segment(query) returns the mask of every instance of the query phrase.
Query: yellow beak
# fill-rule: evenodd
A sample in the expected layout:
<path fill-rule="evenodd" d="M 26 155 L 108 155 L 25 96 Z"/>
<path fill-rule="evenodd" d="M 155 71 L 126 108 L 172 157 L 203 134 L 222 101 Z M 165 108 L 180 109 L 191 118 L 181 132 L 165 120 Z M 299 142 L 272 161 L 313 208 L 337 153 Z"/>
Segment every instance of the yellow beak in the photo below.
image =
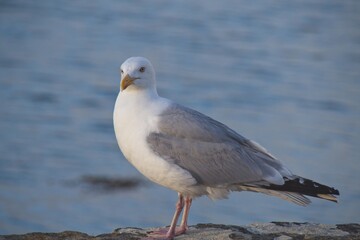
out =
<path fill-rule="evenodd" d="M 137 79 L 139 78 L 133 78 L 127 74 L 121 81 L 121 89 L 122 91 L 126 89 L 129 86 Z"/>

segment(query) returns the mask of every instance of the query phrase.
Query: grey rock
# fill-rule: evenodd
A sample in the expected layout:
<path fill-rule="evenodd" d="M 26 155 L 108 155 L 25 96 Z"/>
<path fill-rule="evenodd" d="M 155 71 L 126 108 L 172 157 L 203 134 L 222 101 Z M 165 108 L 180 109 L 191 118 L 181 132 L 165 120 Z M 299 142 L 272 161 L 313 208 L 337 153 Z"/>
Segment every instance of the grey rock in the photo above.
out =
<path fill-rule="evenodd" d="M 360 239 L 360 224 L 356 223 L 332 225 L 328 224 L 278 222 L 272 222 L 270 223 L 255 223 L 245 226 L 226 225 L 216 224 L 198 224 L 190 227 L 187 233 L 175 238 L 177 240 L 199 240 L 203 239 L 210 240 L 295 240 L 304 240 L 302 239 L 317 240 L 333 239 L 340 240 L 351 240 Z M 92 236 L 85 233 L 71 231 L 67 231 L 58 233 L 30 233 L 19 235 L 0 235 L 0 240 L 85 240 L 89 239 L 94 240 L 132 240 L 146 238 L 150 232 L 157 228 L 140 229 L 142 228 L 119 228 L 110 233 L 103 234 L 96 236 Z"/>
<path fill-rule="evenodd" d="M 275 236 L 274 240 L 292 240 L 293 238 L 289 236 L 284 235 L 280 235 L 282 236 L 276 237 Z"/>

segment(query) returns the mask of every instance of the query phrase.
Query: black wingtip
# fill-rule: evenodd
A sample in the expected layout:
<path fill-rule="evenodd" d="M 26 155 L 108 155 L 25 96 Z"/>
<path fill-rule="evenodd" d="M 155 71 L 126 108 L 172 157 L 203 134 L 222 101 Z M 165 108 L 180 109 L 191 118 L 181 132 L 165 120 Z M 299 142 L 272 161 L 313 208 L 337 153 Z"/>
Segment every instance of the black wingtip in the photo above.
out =
<path fill-rule="evenodd" d="M 338 190 L 332 187 L 327 186 L 316 182 L 312 180 L 303 178 L 302 177 L 298 177 L 294 179 L 289 179 L 285 178 L 285 184 L 281 185 L 276 185 L 270 184 L 267 188 L 272 190 L 292 192 L 323 199 L 338 203 L 337 196 L 341 195 L 340 194 Z"/>

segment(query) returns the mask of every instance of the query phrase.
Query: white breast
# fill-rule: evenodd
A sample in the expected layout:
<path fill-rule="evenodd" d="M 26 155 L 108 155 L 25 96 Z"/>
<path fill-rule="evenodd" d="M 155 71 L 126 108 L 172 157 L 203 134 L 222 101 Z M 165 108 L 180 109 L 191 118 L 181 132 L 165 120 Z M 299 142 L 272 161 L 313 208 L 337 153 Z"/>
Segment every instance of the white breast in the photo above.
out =
<path fill-rule="evenodd" d="M 134 93 L 120 92 L 117 98 L 114 111 L 114 125 L 116 137 L 120 148 L 127 160 L 132 164 L 144 175 L 151 180 L 159 184 L 179 192 L 188 186 L 194 185 L 196 181 L 190 173 L 174 164 L 170 163 L 156 155 L 148 146 L 145 138 L 152 132 L 158 132 L 157 126 L 159 119 L 159 114 L 165 110 L 169 105 L 170 101 L 153 94 L 143 93 Z"/>

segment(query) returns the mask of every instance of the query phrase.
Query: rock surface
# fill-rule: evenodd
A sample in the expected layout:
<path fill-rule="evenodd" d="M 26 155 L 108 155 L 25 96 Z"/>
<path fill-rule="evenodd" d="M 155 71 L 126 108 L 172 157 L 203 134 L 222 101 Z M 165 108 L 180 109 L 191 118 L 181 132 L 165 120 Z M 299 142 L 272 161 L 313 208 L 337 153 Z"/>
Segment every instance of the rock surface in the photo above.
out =
<path fill-rule="evenodd" d="M 294 240 L 311 239 L 315 240 L 330 239 L 350 240 L 360 239 L 360 224 L 355 223 L 349 224 L 343 224 L 331 225 L 325 224 L 303 223 L 275 222 L 269 223 L 254 223 L 249 225 L 243 226 L 212 224 L 198 224 L 190 227 L 187 233 L 174 239 L 179 240 L 204 239 L 209 240 L 258 240 L 262 239 L 267 240 Z M 95 240 L 132 240 L 146 238 L 149 231 L 157 229 L 124 228 L 120 228 L 111 233 L 94 236 L 79 232 L 68 231 L 57 233 L 31 233 L 20 235 L 4 235 L 0 236 L 0 240 L 58 240 L 62 239 L 71 240 L 84 240 L 88 239 Z"/>

